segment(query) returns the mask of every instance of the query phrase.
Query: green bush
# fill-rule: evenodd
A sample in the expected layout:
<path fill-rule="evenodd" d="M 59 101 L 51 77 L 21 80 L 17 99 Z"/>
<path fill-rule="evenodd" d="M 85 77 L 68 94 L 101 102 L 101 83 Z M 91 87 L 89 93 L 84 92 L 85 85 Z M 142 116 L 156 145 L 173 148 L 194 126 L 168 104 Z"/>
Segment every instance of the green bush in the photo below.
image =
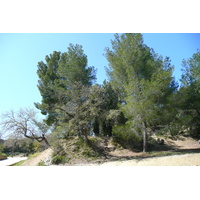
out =
<path fill-rule="evenodd" d="M 141 134 L 138 130 L 138 133 L 137 130 L 133 130 L 129 125 L 130 124 L 124 124 L 126 125 L 114 126 L 113 129 L 113 143 L 117 143 L 121 145 L 123 148 L 134 149 L 141 149 L 142 147 L 142 141 L 143 139 Z"/>
<path fill-rule="evenodd" d="M 67 155 L 56 155 L 54 156 L 53 156 L 52 160 L 52 164 L 64 164 L 70 160 L 70 159 L 65 156 Z"/>
<path fill-rule="evenodd" d="M 7 157 L 8 156 L 4 153 L 0 153 L 0 160 L 6 159 Z"/>
<path fill-rule="evenodd" d="M 45 161 L 40 161 L 38 164 L 38 166 L 48 166 L 43 162 Z"/>

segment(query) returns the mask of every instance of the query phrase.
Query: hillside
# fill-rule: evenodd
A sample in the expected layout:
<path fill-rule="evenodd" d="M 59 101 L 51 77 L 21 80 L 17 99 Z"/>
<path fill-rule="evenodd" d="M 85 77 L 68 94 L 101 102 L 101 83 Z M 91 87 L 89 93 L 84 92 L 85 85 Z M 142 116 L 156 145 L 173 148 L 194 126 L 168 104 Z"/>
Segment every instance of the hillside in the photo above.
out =
<path fill-rule="evenodd" d="M 200 165 L 200 144 L 195 140 L 191 138 L 185 137 L 180 137 L 176 140 L 169 139 L 165 139 L 165 145 L 156 146 L 157 150 L 145 153 L 126 149 L 119 145 L 113 143 L 112 139 L 108 138 L 103 138 L 91 137 L 90 140 L 92 142 L 92 146 L 88 146 L 82 141 L 77 138 L 70 139 L 61 142 L 63 147 L 61 151 L 57 154 L 50 148 L 40 153 L 35 157 L 26 161 L 21 165 L 26 166 L 36 166 L 42 162 L 46 165 L 50 165 L 50 162 L 53 156 L 54 162 L 59 161 L 51 165 L 70 166 L 84 165 L 89 166 L 93 165 L 97 166 L 103 165 L 110 166 L 143 166 L 147 165 L 160 166 L 174 166 L 178 165 L 179 166 L 187 165 L 193 166 Z"/>
<path fill-rule="evenodd" d="M 32 158 L 27 160 L 20 165 L 22 166 L 36 166 L 41 162 L 48 162 L 48 159 L 52 156 L 53 150 L 49 148 L 40 153 L 36 156 Z"/>

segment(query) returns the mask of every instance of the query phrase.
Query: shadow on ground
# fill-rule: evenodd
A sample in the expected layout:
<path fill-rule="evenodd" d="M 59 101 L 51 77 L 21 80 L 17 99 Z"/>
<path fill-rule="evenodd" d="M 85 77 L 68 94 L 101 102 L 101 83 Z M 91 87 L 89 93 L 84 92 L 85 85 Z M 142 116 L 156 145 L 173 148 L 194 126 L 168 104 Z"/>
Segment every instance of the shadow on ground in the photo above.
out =
<path fill-rule="evenodd" d="M 120 155 L 120 156 L 117 155 L 113 155 L 109 154 L 109 152 L 106 154 L 105 161 L 118 161 L 133 160 L 140 161 L 147 158 L 159 157 L 176 155 L 180 155 L 194 153 L 200 153 L 200 148 L 184 148 L 175 144 L 177 143 L 174 141 L 168 141 L 167 144 L 162 145 L 156 144 L 149 144 L 149 150 L 148 152 L 134 151 L 135 155 L 133 156 Z"/>

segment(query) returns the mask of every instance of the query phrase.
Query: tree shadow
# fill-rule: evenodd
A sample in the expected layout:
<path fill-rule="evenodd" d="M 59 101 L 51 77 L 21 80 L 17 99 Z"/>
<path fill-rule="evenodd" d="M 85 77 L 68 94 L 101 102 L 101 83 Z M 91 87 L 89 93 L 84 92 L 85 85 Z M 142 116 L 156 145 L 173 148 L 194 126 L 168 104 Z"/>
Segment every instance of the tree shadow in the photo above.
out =
<path fill-rule="evenodd" d="M 200 153 L 200 148 L 195 148 L 197 149 L 176 149 L 175 152 L 187 154 L 188 153 Z"/>
<path fill-rule="evenodd" d="M 177 149 L 180 147 L 174 144 L 176 143 L 171 142 L 170 145 L 165 144 L 161 146 L 161 144 L 159 148 L 156 146 L 151 147 L 151 151 L 149 147 L 149 151 L 144 153 L 144 152 L 139 151 L 135 152 L 135 151 L 133 152 L 137 154 L 133 156 L 127 156 L 119 155 L 121 156 L 112 155 L 108 153 L 106 155 L 106 160 L 104 161 L 121 161 L 134 160 L 137 162 L 141 161 L 142 160 L 147 158 L 151 158 L 167 156 L 180 155 L 192 153 L 200 153 L 200 148 L 198 148 L 192 149 L 194 148 L 188 149 Z"/>
<path fill-rule="evenodd" d="M 181 146 L 176 145 L 176 142 L 171 141 L 167 141 L 167 143 L 162 144 L 158 144 L 155 139 L 154 141 L 149 143 L 148 146 L 148 151 L 146 152 L 142 152 L 142 142 L 136 149 L 135 146 L 121 146 L 125 149 L 126 149 L 135 154 L 136 155 L 113 155 L 110 153 L 114 151 L 113 149 L 113 151 L 106 147 L 106 145 L 104 146 L 100 146 L 90 141 L 88 144 L 93 150 L 99 154 L 99 158 L 98 162 L 103 163 L 103 162 L 112 161 L 117 161 L 134 160 L 137 162 L 142 161 L 140 160 L 148 158 L 159 157 L 168 156 L 185 154 L 190 153 L 200 153 L 200 148 L 180 149 Z"/>
<path fill-rule="evenodd" d="M 161 151 L 157 153 L 159 154 L 148 154 L 152 152 L 149 152 L 143 153 L 133 156 L 116 156 L 108 154 L 105 154 L 105 155 L 104 159 L 99 162 L 102 163 L 109 161 L 121 161 L 136 160 L 134 161 L 138 162 L 144 159 L 151 158 L 167 156 L 180 155 L 192 153 L 200 153 L 200 148 L 198 149 L 181 149 L 175 150 Z"/>

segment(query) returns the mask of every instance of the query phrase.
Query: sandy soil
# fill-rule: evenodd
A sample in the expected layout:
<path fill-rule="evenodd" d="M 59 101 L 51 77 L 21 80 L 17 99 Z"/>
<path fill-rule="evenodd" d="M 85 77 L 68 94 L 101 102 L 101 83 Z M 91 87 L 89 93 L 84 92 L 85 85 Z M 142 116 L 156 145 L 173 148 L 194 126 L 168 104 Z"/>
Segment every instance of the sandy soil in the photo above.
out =
<path fill-rule="evenodd" d="M 180 155 L 166 156 L 153 158 L 139 159 L 135 159 L 124 161 L 117 161 L 107 162 L 100 165 L 98 166 L 200 166 L 200 153 L 193 153 L 191 154 Z"/>
<path fill-rule="evenodd" d="M 22 165 L 23 166 L 37 166 L 39 162 L 44 161 L 49 157 L 52 155 L 53 151 L 51 148 L 49 148 L 44 151 L 40 153 L 40 154 L 33 158 L 24 162 Z"/>

